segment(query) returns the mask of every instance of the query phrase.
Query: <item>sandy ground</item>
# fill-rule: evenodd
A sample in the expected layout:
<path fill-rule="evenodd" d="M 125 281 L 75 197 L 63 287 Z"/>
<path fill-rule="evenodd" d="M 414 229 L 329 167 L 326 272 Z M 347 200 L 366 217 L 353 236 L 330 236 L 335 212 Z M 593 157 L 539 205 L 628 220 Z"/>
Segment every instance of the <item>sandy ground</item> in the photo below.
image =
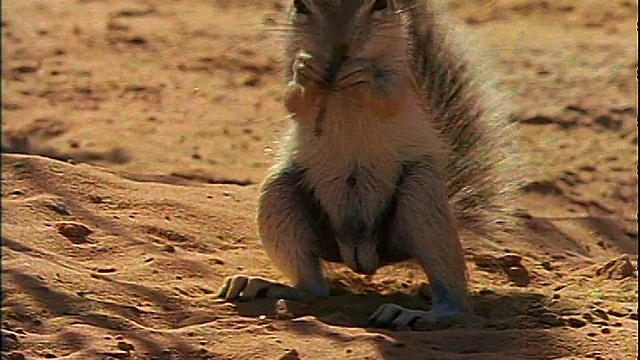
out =
<path fill-rule="evenodd" d="M 523 152 L 531 163 L 521 204 L 528 216 L 524 242 L 507 242 L 495 248 L 474 239 L 464 239 L 475 311 L 487 320 L 473 327 L 411 332 L 366 328 L 363 320 L 381 303 L 391 301 L 413 308 L 428 308 L 425 276 L 412 264 L 389 268 L 368 279 L 338 267 L 331 272 L 336 295 L 325 301 L 276 303 L 270 300 L 233 304 L 217 301 L 214 295 L 224 277 L 241 272 L 284 280 L 260 248 L 254 225 L 257 185 L 272 160 L 273 146 L 285 127 L 279 59 L 279 33 L 267 30 L 281 8 L 269 2 L 231 1 L 10 0 L 2 2 L 2 359 L 128 359 L 636 359 L 637 349 L 637 84 L 636 1 L 608 0 L 488 0 L 451 1 L 452 12 L 493 60 L 500 84 L 513 101 L 512 119 L 520 125 Z"/>

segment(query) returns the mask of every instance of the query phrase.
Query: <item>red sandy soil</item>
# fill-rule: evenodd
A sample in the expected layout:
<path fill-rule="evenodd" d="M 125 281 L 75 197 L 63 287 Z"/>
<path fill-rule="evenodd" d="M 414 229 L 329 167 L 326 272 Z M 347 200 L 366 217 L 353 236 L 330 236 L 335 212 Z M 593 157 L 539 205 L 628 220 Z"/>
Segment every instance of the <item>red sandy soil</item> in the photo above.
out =
<path fill-rule="evenodd" d="M 2 359 L 524 359 L 636 359 L 637 349 L 637 82 L 636 1 L 608 0 L 465 0 L 451 1 L 452 12 L 494 63 L 499 82 L 512 101 L 511 118 L 519 123 L 523 153 L 531 163 L 521 204 L 527 215 L 524 240 L 492 244 L 465 238 L 474 308 L 487 322 L 435 331 L 396 331 L 368 328 L 363 323 L 379 304 L 390 301 L 416 309 L 430 306 L 425 276 L 413 264 L 386 268 L 370 279 L 339 267 L 331 270 L 337 294 L 326 301 L 304 302 L 261 300 L 236 304 L 220 302 L 214 295 L 225 276 L 246 273 L 287 281 L 272 265 L 259 245 L 254 225 L 257 185 L 272 160 L 272 150 L 287 121 L 281 105 L 280 32 L 268 31 L 271 18 L 282 12 L 281 7 L 263 1 L 73 0 L 11 0 L 2 2 Z"/>

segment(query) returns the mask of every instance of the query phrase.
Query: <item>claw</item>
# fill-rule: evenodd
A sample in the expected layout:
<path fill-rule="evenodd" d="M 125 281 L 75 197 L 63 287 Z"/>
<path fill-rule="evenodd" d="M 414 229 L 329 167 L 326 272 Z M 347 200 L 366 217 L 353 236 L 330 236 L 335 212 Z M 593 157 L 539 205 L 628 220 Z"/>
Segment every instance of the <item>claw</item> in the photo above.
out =
<path fill-rule="evenodd" d="M 258 277 L 243 275 L 234 275 L 226 278 L 216 296 L 226 301 L 239 300 L 248 300 L 266 297 L 276 299 L 286 299 L 297 300 L 306 298 L 311 295 L 302 290 L 285 285 L 266 279 Z"/>
<path fill-rule="evenodd" d="M 228 292 L 225 296 L 225 300 L 231 300 L 239 297 L 241 293 L 244 289 L 248 282 L 248 278 L 244 276 L 234 276 L 230 281 Z"/>
<path fill-rule="evenodd" d="M 328 86 L 328 80 L 323 76 L 322 72 L 315 68 L 312 59 L 314 57 L 303 50 L 299 52 L 294 61 L 293 65 L 294 81 L 299 84 L 303 85 L 307 82 L 313 82 L 318 84 L 322 86 Z"/>
<path fill-rule="evenodd" d="M 368 319 L 368 325 L 376 327 L 390 328 L 396 330 L 415 330 L 415 327 L 431 330 L 443 329 L 455 325 L 461 325 L 468 326 L 474 323 L 480 324 L 484 321 L 480 318 L 471 314 L 440 308 L 433 308 L 429 311 L 415 310 L 407 309 L 395 304 L 390 303 L 381 305 Z"/>
<path fill-rule="evenodd" d="M 407 309 L 395 304 L 384 304 L 377 309 L 368 319 L 369 324 L 374 326 L 388 328 L 400 329 L 409 328 L 419 319 L 426 315 L 426 311 Z"/>
<path fill-rule="evenodd" d="M 243 275 L 234 275 L 226 278 L 217 295 L 218 298 L 222 298 L 226 301 L 229 301 L 240 298 L 255 298 L 259 296 L 260 291 L 268 288 L 272 283 L 267 280 L 256 277 L 254 277 Z"/>
<path fill-rule="evenodd" d="M 237 298 L 244 289 L 246 285 L 249 280 L 249 276 L 239 275 L 231 276 L 226 278 L 218 293 L 215 297 L 222 298 L 226 301 L 229 301 Z"/>
<path fill-rule="evenodd" d="M 279 285 L 271 282 L 265 279 L 257 278 L 251 278 L 245 285 L 242 292 L 242 297 L 244 298 L 253 299 L 263 297 L 267 294 L 269 288 L 275 287 Z"/>

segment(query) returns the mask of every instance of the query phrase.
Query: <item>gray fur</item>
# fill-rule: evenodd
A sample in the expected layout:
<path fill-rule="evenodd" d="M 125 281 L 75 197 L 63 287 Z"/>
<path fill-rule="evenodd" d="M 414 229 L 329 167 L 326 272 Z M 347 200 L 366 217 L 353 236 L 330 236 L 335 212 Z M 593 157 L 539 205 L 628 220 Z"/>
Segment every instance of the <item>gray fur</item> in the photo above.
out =
<path fill-rule="evenodd" d="M 263 246 L 275 265 L 293 282 L 293 288 L 250 276 L 240 275 L 227 279 L 221 293 L 228 300 L 245 292 L 251 296 L 264 289 L 267 296 L 300 297 L 304 294 L 327 296 L 328 288 L 320 266 L 320 260 L 343 263 L 357 273 L 373 274 L 379 267 L 410 259 L 418 260 L 432 284 L 434 304 L 429 312 L 406 310 L 392 304 L 385 305 L 372 315 L 372 323 L 380 325 L 406 325 L 419 317 L 436 321 L 448 316 L 469 312 L 465 263 L 458 235 L 458 227 L 492 238 L 507 230 L 510 186 L 500 167 L 508 158 L 502 151 L 507 124 L 493 109 L 491 93 L 478 86 L 469 61 L 450 39 L 449 30 L 429 0 L 396 0 L 374 21 L 370 0 L 301 0 L 316 17 L 291 29 L 288 40 L 286 73 L 288 80 L 285 104 L 294 121 L 288 136 L 284 139 L 279 162 L 270 172 L 262 186 L 259 200 L 258 223 Z"/>
<path fill-rule="evenodd" d="M 410 16 L 411 57 L 416 79 L 424 91 L 428 103 L 435 115 L 436 127 L 449 145 L 451 155 L 446 165 L 448 193 L 460 226 L 479 235 L 495 239 L 513 231 L 517 225 L 512 202 L 518 189 L 515 177 L 517 160 L 512 141 L 516 134 L 503 110 L 504 105 L 497 102 L 501 100 L 489 86 L 490 80 L 481 78 L 481 63 L 474 58 L 474 54 L 460 42 L 453 32 L 451 20 L 446 15 L 442 4 L 433 1 L 417 0 L 398 1 Z"/>

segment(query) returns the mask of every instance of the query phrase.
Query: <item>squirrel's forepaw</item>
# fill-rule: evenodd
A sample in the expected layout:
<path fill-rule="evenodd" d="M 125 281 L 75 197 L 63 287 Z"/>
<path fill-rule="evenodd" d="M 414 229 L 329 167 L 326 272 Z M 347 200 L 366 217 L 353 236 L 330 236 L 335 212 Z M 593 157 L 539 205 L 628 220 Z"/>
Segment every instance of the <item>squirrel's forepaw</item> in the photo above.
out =
<path fill-rule="evenodd" d="M 322 68 L 315 58 L 305 51 L 301 50 L 294 59 L 292 67 L 293 77 L 292 81 L 306 88 L 311 86 L 324 87 L 328 87 L 329 85 Z"/>
<path fill-rule="evenodd" d="M 284 96 L 284 104 L 286 109 L 290 114 L 294 114 L 297 118 L 308 119 L 314 119 L 318 111 L 318 106 L 321 100 L 321 97 L 318 88 L 312 85 L 304 86 L 295 81 L 291 80 L 287 85 Z"/>
<path fill-rule="evenodd" d="M 308 296 L 307 292 L 267 279 L 259 277 L 244 275 L 235 275 L 226 278 L 223 284 L 215 297 L 224 299 L 225 301 L 240 300 L 248 300 L 260 298 L 285 299 L 296 300 L 307 298 Z"/>
<path fill-rule="evenodd" d="M 264 297 L 265 298 L 271 287 L 280 287 L 285 286 L 264 278 L 244 275 L 235 275 L 226 278 L 216 297 L 222 298 L 227 301 L 238 299 L 250 299 Z"/>

